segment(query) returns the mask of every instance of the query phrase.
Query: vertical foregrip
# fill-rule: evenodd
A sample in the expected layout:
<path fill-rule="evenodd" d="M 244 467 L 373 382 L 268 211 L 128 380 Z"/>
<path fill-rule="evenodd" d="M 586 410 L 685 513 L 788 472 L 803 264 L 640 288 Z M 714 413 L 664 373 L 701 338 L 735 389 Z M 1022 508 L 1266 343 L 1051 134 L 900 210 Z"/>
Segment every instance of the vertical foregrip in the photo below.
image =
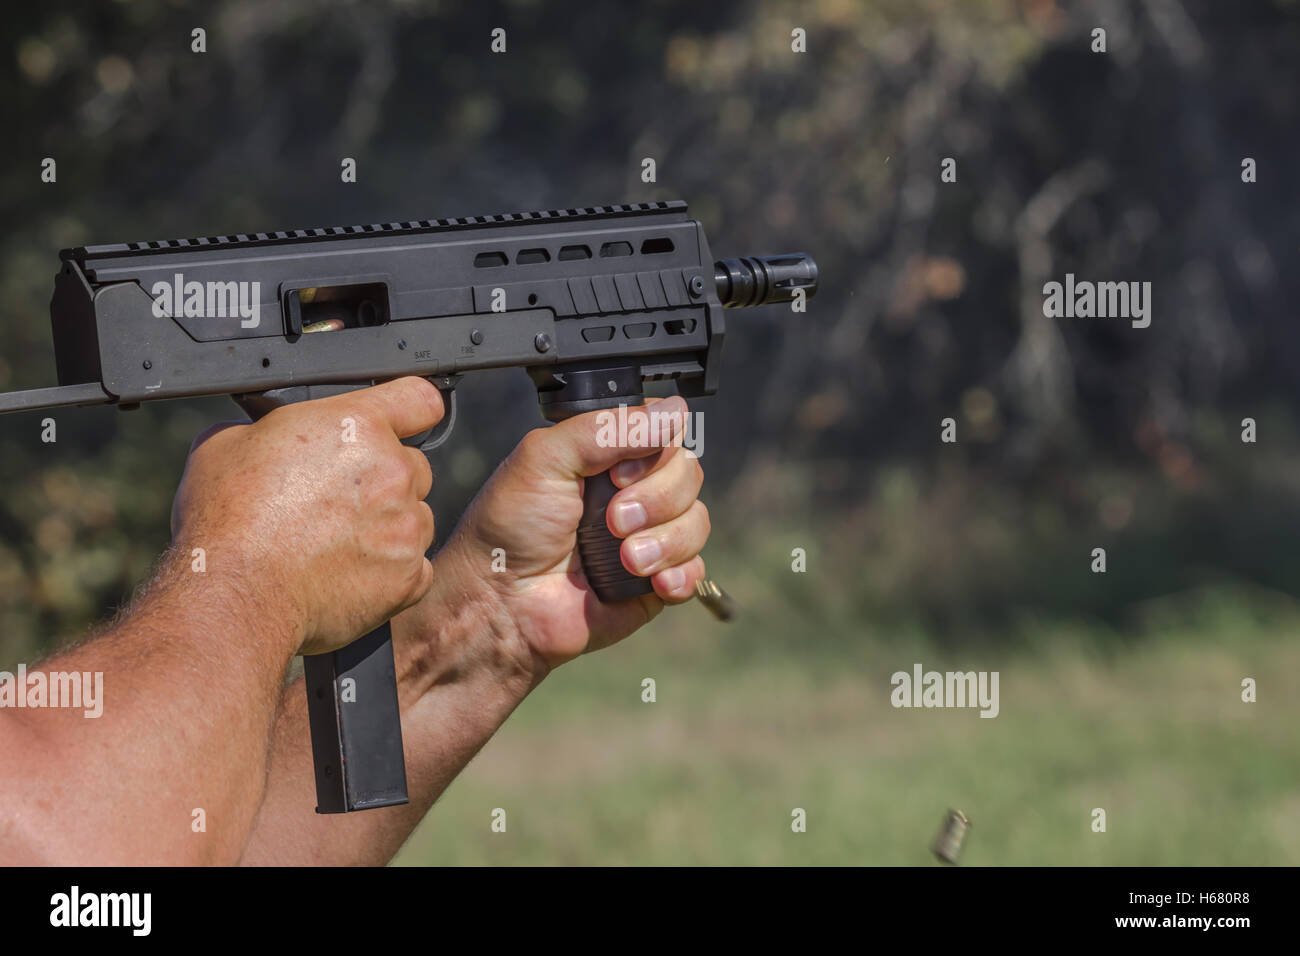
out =
<path fill-rule="evenodd" d="M 602 602 L 620 601 L 640 595 L 654 593 L 650 578 L 635 576 L 624 567 L 620 554 L 622 540 L 611 533 L 606 522 L 606 511 L 610 500 L 618 490 L 607 471 L 585 479 L 583 515 L 578 530 L 578 548 L 585 574 L 593 589 Z"/>
<path fill-rule="evenodd" d="M 639 365 L 579 365 L 529 369 L 538 387 L 539 401 L 544 417 L 553 422 L 561 422 L 577 415 L 598 411 L 615 413 L 621 408 L 643 406 L 642 371 Z M 584 573 L 595 594 L 603 602 L 613 602 L 653 593 L 650 579 L 636 576 L 624 567 L 620 555 L 622 541 L 609 530 L 606 519 L 607 506 L 618 490 L 606 471 L 585 479 L 583 496 L 584 508 L 577 532 L 577 545 Z"/>
<path fill-rule="evenodd" d="M 649 578 L 636 576 L 626 569 L 621 559 L 620 551 L 623 539 L 616 537 L 609 529 L 606 518 L 608 504 L 618 490 L 611 479 L 609 471 L 585 479 L 583 498 L 584 508 L 578 531 L 578 548 L 584 572 L 593 590 L 602 602 L 613 602 L 653 593 L 653 587 Z M 629 405 L 642 405 L 644 400 L 630 397 L 625 402 Z"/>

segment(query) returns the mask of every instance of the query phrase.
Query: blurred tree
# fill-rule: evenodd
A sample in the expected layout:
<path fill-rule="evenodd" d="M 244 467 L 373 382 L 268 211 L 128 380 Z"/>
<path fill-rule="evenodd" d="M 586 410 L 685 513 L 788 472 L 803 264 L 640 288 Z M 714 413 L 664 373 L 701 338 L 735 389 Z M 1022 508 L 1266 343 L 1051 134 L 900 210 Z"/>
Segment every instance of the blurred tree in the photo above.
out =
<path fill-rule="evenodd" d="M 905 467 L 954 521 L 978 521 L 971 498 L 943 494 L 944 483 L 999 490 L 1017 503 L 1004 517 L 1014 527 L 1044 500 L 1073 520 L 1096 523 L 1097 489 L 1079 476 L 1110 467 L 1136 469 L 1173 494 L 1209 494 L 1220 527 L 1250 475 L 1211 480 L 1209 439 L 1249 409 L 1293 433 L 1300 360 L 1289 313 L 1300 279 L 1289 269 L 1300 206 L 1286 163 L 1295 151 L 1298 19 L 1293 3 L 939 0 L 590 4 L 576 17 L 536 1 L 474 4 L 138 0 L 7 8 L 10 57 L 0 68 L 0 121 L 13 142 L 0 161 L 0 204 L 7 213 L 0 280 L 10 319 L 0 330 L 0 388 L 32 387 L 53 381 L 45 308 L 59 248 L 83 243 L 681 197 L 707 225 L 718 254 L 808 249 L 822 265 L 823 289 L 805 316 L 773 311 L 734 322 L 723 394 L 709 406 L 710 487 L 750 510 L 795 502 L 825 520 L 863 514 L 882 464 Z M 6 491 L 0 521 L 0 659 L 26 654 L 53 636 L 74 631 L 121 599 L 165 543 L 168 502 L 191 434 L 229 409 L 217 400 L 146 408 L 130 416 L 92 409 L 58 414 L 58 444 L 41 444 L 37 416 L 7 417 L 0 428 Z M 516 374 L 466 384 L 464 430 L 439 460 L 440 529 L 521 433 L 538 421 L 526 380 Z M 1044 319 L 1041 284 L 1069 271 L 1082 278 L 1151 281 L 1155 305 L 1148 330 L 1113 321 Z M 1194 559 L 1255 575 L 1248 549 L 1224 549 L 1215 532 Z M 942 449 L 937 423 L 955 416 L 963 441 Z M 1119 528 L 1133 508 L 1131 493 L 1107 505 Z M 357 159 L 358 183 L 340 183 L 341 158 Z M 58 160 L 57 183 L 39 182 L 42 158 Z M 1107 29 L 1107 53 L 1090 53 L 1090 31 Z M 507 30 L 506 53 L 488 51 L 493 28 Z M 642 158 L 656 159 L 658 182 L 641 183 Z M 1241 161 L 1255 159 L 1259 182 L 1242 183 Z M 793 484 L 781 474 L 791 462 L 812 463 Z M 206 53 L 191 52 L 193 29 L 206 29 Z M 806 30 L 807 53 L 791 50 L 793 28 Z M 955 158 L 956 182 L 940 182 L 941 163 Z M 922 549 L 916 568 L 934 567 L 934 551 Z"/>

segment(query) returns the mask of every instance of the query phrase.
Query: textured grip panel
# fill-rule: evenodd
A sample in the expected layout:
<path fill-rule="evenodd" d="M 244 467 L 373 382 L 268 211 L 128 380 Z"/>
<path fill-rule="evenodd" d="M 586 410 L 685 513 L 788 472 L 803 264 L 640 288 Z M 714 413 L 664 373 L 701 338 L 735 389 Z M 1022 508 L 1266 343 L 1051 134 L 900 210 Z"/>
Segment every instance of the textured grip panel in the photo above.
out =
<path fill-rule="evenodd" d="M 622 540 L 611 533 L 606 522 L 606 507 L 617 490 L 607 471 L 586 479 L 584 490 L 584 511 L 578 530 L 578 548 L 584 571 L 591 586 L 602 602 L 618 601 L 654 592 L 650 578 L 635 576 L 624 567 L 620 554 Z"/>

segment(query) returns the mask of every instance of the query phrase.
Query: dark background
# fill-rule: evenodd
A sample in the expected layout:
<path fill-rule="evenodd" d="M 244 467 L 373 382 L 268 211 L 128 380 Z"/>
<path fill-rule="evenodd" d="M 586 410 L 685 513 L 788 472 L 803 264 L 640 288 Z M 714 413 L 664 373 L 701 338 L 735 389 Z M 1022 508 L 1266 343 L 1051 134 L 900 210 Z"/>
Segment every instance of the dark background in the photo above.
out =
<path fill-rule="evenodd" d="M 1208 593 L 1233 595 L 1225 634 L 1300 590 L 1300 496 L 1297 175 L 1300 14 L 1292 1 L 980 2 L 365 3 L 141 0 L 10 5 L 0 55 L 0 196 L 1 388 L 55 384 L 47 309 L 59 248 L 87 244 L 677 198 L 687 199 L 719 256 L 807 250 L 821 265 L 822 288 L 803 316 L 776 307 L 730 320 L 721 395 L 706 401 L 706 489 L 721 580 L 753 605 L 780 607 L 783 624 L 724 641 L 726 659 L 749 660 L 765 645 L 833 656 L 871 630 L 923 635 L 938 647 L 1008 648 L 1040 642 L 1035 620 L 1076 624 L 1099 654 L 1145 640 L 1150 608 Z M 141 408 L 58 411 L 58 444 L 41 444 L 38 414 L 0 420 L 0 665 L 29 658 L 76 634 L 124 600 L 166 543 L 169 503 L 192 435 L 235 407 L 217 398 Z M 434 460 L 440 537 L 497 461 L 540 419 L 529 380 L 516 370 L 464 382 L 459 432 Z M 1042 284 L 1069 271 L 1081 279 L 1152 282 L 1152 323 L 1042 317 Z M 809 551 L 810 574 L 789 574 L 791 548 Z M 1092 548 L 1108 549 L 1108 573 L 1089 573 Z M 491 29 L 507 29 L 508 53 L 489 53 Z M 358 183 L 340 183 L 342 157 L 358 160 Z M 43 157 L 58 159 L 58 183 L 40 183 Z M 790 52 L 793 26 L 808 30 L 808 53 Z M 206 27 L 208 53 L 191 53 L 190 30 Z M 1106 27 L 1108 52 L 1090 52 L 1090 30 Z M 939 181 L 942 158 L 957 158 L 957 183 Z M 957 420 L 959 442 L 938 441 L 945 417 Z M 656 159 L 658 182 L 641 183 L 641 158 Z M 1258 421 L 1258 443 L 1241 442 L 1242 418 Z M 1258 183 L 1242 183 L 1242 158 L 1257 161 Z"/>

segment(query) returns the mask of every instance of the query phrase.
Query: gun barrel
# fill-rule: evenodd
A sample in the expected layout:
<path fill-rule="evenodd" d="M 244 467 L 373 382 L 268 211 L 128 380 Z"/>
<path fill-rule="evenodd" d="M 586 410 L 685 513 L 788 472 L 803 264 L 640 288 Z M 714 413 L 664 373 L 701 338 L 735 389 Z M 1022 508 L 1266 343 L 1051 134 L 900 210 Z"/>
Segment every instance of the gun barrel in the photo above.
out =
<path fill-rule="evenodd" d="M 815 295 L 818 285 L 818 268 L 812 257 L 802 252 L 781 255 L 745 257 L 737 259 L 722 259 L 715 263 L 715 279 L 718 297 L 725 308 L 751 307 L 794 300 L 800 289 L 807 298 Z"/>

